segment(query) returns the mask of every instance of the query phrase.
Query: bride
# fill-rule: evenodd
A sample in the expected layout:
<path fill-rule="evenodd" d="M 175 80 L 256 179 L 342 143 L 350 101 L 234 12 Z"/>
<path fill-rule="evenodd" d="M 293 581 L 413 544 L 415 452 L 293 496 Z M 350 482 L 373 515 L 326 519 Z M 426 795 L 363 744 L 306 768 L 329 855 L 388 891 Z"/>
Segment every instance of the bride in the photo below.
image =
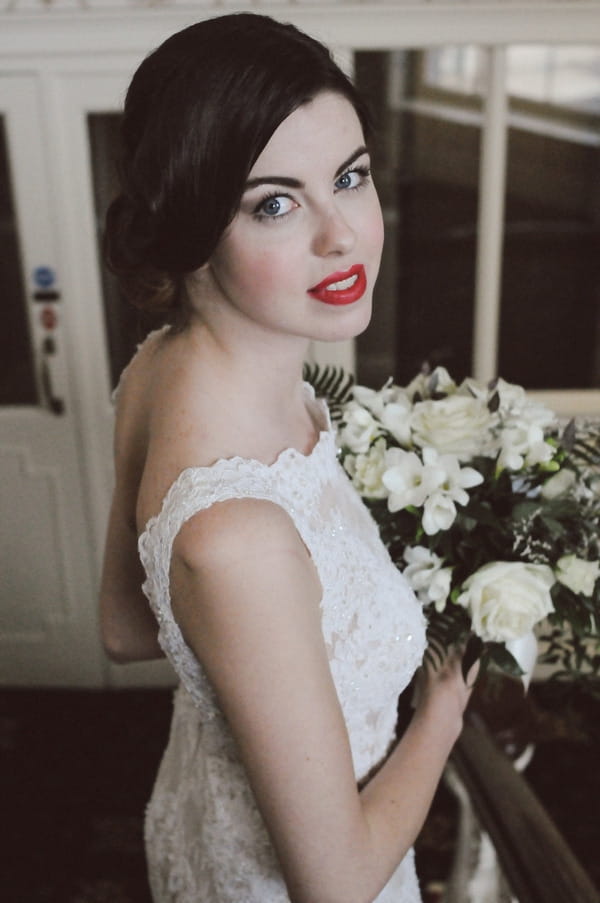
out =
<path fill-rule="evenodd" d="M 321 44 L 290 26 L 253 14 L 234 14 L 198 23 L 171 37 L 141 64 L 128 90 L 123 123 L 122 191 L 108 212 L 106 245 L 109 262 L 134 303 L 164 313 L 169 325 L 149 336 L 123 375 L 118 395 L 115 440 L 116 481 L 107 538 L 101 593 L 101 620 L 105 650 L 117 662 L 168 656 L 179 678 L 170 736 L 145 818 L 148 865 L 154 903 L 367 903 L 416 903 L 420 898 L 411 850 L 460 727 L 469 692 L 461 674 L 459 652 L 452 652 L 437 670 L 422 666 L 415 715 L 400 741 L 395 743 L 396 700 L 421 663 L 425 643 L 422 611 L 401 574 L 392 565 L 370 516 L 338 464 L 327 409 L 301 380 L 309 341 L 350 339 L 367 328 L 383 238 L 380 207 L 369 169 L 369 119 L 358 94 Z"/>

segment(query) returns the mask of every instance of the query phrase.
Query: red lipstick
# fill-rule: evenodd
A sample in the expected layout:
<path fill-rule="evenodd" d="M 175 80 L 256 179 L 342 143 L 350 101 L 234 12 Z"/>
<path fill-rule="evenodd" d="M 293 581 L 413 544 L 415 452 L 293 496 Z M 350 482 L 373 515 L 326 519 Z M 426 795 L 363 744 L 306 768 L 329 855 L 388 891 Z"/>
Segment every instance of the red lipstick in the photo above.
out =
<path fill-rule="evenodd" d="M 367 287 L 367 281 L 364 266 L 357 263 L 347 270 L 332 273 L 317 285 L 307 291 L 310 295 L 321 302 L 333 305 L 343 305 L 350 304 L 358 300 L 364 293 Z"/>

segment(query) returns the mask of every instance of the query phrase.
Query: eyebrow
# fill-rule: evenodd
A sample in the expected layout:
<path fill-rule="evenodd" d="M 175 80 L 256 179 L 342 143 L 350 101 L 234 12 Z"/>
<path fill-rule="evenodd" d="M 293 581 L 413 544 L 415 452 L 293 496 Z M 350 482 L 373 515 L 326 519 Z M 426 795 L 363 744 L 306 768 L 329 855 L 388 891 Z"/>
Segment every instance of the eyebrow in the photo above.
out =
<path fill-rule="evenodd" d="M 262 176 L 247 180 L 243 191 L 247 191 L 260 185 L 267 184 L 279 185 L 299 189 L 304 188 L 304 183 L 300 180 L 286 176 Z M 363 144 L 353 152 L 338 168 L 335 173 L 335 177 L 341 175 L 349 166 L 366 153 L 368 153 L 367 147 Z"/>

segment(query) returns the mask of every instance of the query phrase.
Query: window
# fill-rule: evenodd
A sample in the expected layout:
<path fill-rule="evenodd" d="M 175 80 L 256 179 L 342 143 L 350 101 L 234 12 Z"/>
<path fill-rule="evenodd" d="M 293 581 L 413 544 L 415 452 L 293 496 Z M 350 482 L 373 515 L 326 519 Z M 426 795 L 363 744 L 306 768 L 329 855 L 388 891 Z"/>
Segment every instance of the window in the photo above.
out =
<path fill-rule="evenodd" d="M 424 362 L 445 365 L 457 379 L 474 372 L 475 344 L 472 326 L 483 302 L 477 296 L 477 259 L 481 252 L 481 187 L 485 96 L 491 91 L 487 51 L 475 45 L 359 52 L 354 63 L 358 86 L 371 98 L 380 130 L 373 167 L 386 217 L 387 239 L 371 329 L 357 342 L 358 380 L 376 385 L 392 374 L 400 383 L 409 380 Z M 488 191 L 501 193 L 501 264 L 498 275 L 498 307 L 490 371 L 535 390 L 600 388 L 600 47 L 520 45 L 507 48 L 504 89 L 511 96 L 496 140 L 505 150 L 505 186 L 492 183 Z"/>

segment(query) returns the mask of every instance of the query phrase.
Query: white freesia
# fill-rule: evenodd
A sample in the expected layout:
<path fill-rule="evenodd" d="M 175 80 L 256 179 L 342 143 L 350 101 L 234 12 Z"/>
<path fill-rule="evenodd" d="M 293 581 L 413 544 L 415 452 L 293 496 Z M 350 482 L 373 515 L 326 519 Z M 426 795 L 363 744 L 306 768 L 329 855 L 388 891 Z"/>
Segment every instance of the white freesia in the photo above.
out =
<path fill-rule="evenodd" d="M 545 618 L 554 608 L 549 590 L 555 581 L 551 568 L 546 565 L 500 561 L 484 565 L 465 581 L 457 602 L 468 609 L 471 616 L 473 629 L 483 641 L 503 642 L 523 635 L 532 629 L 534 625 Z"/>
<path fill-rule="evenodd" d="M 500 438 L 501 450 L 498 459 L 498 465 L 499 469 L 520 470 L 524 465 L 530 466 L 551 461 L 555 453 L 555 447 L 546 441 L 541 427 L 536 424 L 522 420 L 502 430 Z"/>
<path fill-rule="evenodd" d="M 344 407 L 344 423 L 340 430 L 339 438 L 342 445 L 346 445 L 352 453 L 357 454 L 367 452 L 372 442 L 380 433 L 376 419 L 362 406 L 358 402 L 351 401 Z"/>
<path fill-rule="evenodd" d="M 380 390 L 376 390 L 360 385 L 354 385 L 352 389 L 352 395 L 354 400 L 359 404 L 367 408 L 377 418 L 381 418 L 385 406 L 395 403 L 400 403 L 404 406 L 410 408 L 411 404 L 410 399 L 404 389 L 394 384 L 390 377 Z"/>
<path fill-rule="evenodd" d="M 416 453 L 397 448 L 390 448 L 386 454 L 386 469 L 382 477 L 382 482 L 389 492 L 388 503 L 389 512 L 395 512 L 410 506 L 420 507 L 443 479 L 444 471 L 439 468 L 424 465 Z"/>
<path fill-rule="evenodd" d="M 352 389 L 352 395 L 355 403 L 363 406 L 377 418 L 380 418 L 384 407 L 384 390 L 377 391 L 365 386 L 355 385 Z M 351 401 L 348 406 L 352 405 Z"/>
<path fill-rule="evenodd" d="M 517 421 L 524 420 L 543 429 L 556 423 L 556 416 L 554 412 L 543 404 L 532 400 L 521 386 L 509 383 L 502 379 L 498 379 L 496 385 L 500 401 L 499 412 L 502 417 L 507 420 L 513 419 Z"/>
<path fill-rule="evenodd" d="M 449 529 L 456 517 L 457 512 L 455 502 L 441 491 L 437 491 L 428 496 L 423 506 L 422 527 L 427 535 L 434 535 L 440 531 Z"/>
<path fill-rule="evenodd" d="M 457 389 L 457 394 L 474 397 L 482 401 L 487 405 L 492 394 L 488 385 L 478 381 L 471 377 L 466 377 Z"/>
<path fill-rule="evenodd" d="M 458 459 L 453 455 L 439 455 L 435 449 L 426 448 L 422 451 L 424 464 L 436 470 L 440 478 L 438 484 L 430 496 L 425 500 L 423 513 L 422 524 L 424 531 L 429 535 L 433 535 L 441 530 L 448 530 L 456 518 L 456 504 L 465 505 L 469 502 L 469 494 L 464 490 L 483 483 L 483 477 L 476 469 L 469 467 L 460 468 Z"/>
<path fill-rule="evenodd" d="M 451 587 L 452 567 L 443 567 L 436 571 L 433 575 L 431 583 L 428 589 L 428 595 L 430 599 L 434 604 L 436 611 L 440 612 L 444 610 L 450 594 Z"/>
<path fill-rule="evenodd" d="M 411 417 L 411 424 L 414 443 L 419 446 L 430 446 L 442 453 L 451 453 L 456 455 L 462 460 L 469 460 L 477 454 L 489 454 L 492 436 L 491 431 L 495 421 L 486 404 L 480 399 L 467 395 L 455 394 L 442 399 L 421 401 L 415 404 Z"/>
<path fill-rule="evenodd" d="M 409 445 L 411 437 L 410 426 L 410 414 L 412 405 L 406 393 L 389 381 L 380 390 L 376 391 L 364 386 L 354 386 L 353 391 L 354 403 L 364 407 L 376 419 L 380 421 L 382 425 L 400 445 Z M 351 402 L 346 408 L 352 412 L 354 409 Z"/>
<path fill-rule="evenodd" d="M 557 563 L 555 573 L 557 580 L 575 593 L 589 597 L 593 594 L 596 581 L 600 575 L 600 562 L 596 561 L 587 561 L 572 554 L 560 557 Z"/>
<path fill-rule="evenodd" d="M 458 458 L 450 454 L 440 455 L 436 449 L 430 448 L 424 448 L 422 454 L 424 464 L 443 471 L 443 476 L 438 488 L 448 497 L 459 504 L 466 505 L 469 497 L 465 490 L 480 484 L 484 481 L 482 474 L 473 467 L 461 467 Z"/>
<path fill-rule="evenodd" d="M 435 449 L 425 448 L 423 452 L 423 459 L 424 465 L 430 468 L 438 474 L 438 482 L 433 491 L 426 499 L 424 503 L 422 522 L 423 529 L 427 535 L 433 535 L 441 530 L 448 530 L 456 518 L 456 504 L 464 505 L 468 503 L 469 497 L 465 489 L 479 484 L 483 481 L 483 477 L 476 469 L 468 467 L 461 468 L 457 458 L 453 455 L 439 455 Z"/>
<path fill-rule="evenodd" d="M 437 611 L 443 611 L 450 592 L 452 568 L 443 566 L 443 560 L 435 553 L 423 546 L 406 547 L 403 557 L 407 565 L 403 572 L 420 601 L 425 605 L 433 603 Z"/>
<path fill-rule="evenodd" d="M 563 468 L 547 480 L 541 488 L 541 495 L 543 499 L 550 500 L 568 494 L 574 487 L 576 483 L 576 476 L 573 470 Z"/>
<path fill-rule="evenodd" d="M 409 445 L 411 440 L 411 405 L 408 399 L 400 397 L 395 401 L 389 403 L 384 406 L 380 419 L 383 426 L 387 429 L 394 439 L 402 445 Z"/>
<path fill-rule="evenodd" d="M 380 436 L 366 453 L 346 456 L 343 466 L 352 479 L 352 483 L 361 495 L 371 499 L 384 498 L 389 494 L 382 482 L 382 478 L 385 468 L 386 443 L 384 438 Z"/>

